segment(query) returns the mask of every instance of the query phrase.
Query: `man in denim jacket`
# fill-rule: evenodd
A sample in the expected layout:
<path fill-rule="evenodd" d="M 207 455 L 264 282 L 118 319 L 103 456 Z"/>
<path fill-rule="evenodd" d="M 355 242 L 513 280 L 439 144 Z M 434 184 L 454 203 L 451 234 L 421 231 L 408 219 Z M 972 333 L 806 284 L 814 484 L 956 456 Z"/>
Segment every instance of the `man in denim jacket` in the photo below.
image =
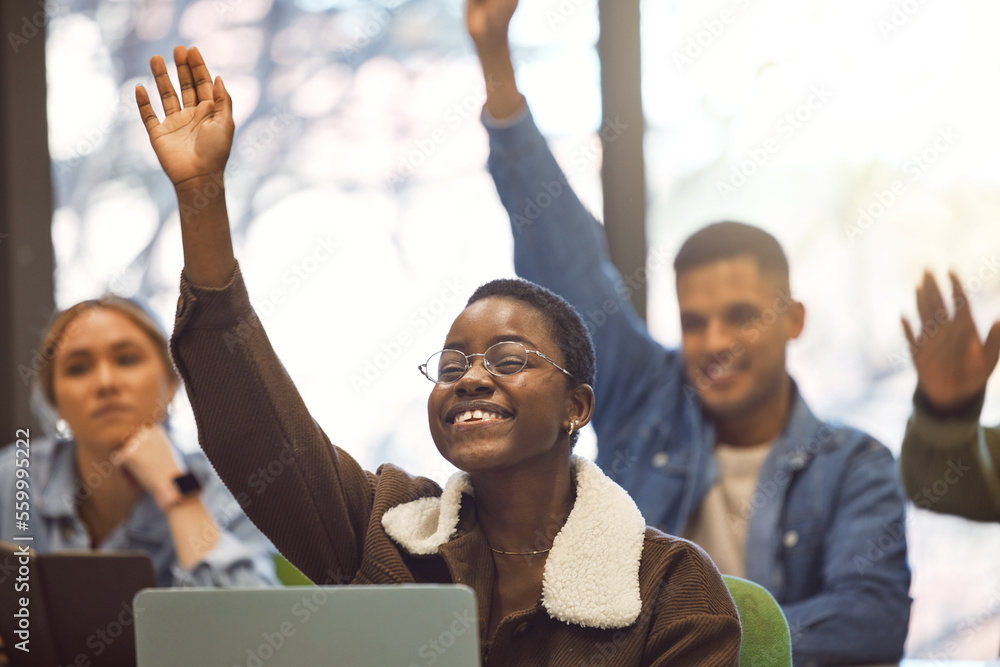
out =
<path fill-rule="evenodd" d="M 652 338 L 628 301 L 629 289 L 609 259 L 603 229 L 577 198 L 539 132 L 516 85 L 507 42 L 507 28 L 517 0 L 467 0 L 467 23 L 490 87 L 483 115 L 490 139 L 489 169 L 512 222 L 516 273 L 561 294 L 581 312 L 593 335 L 600 363 L 593 422 L 599 441 L 598 464 L 634 497 L 648 524 L 692 539 L 707 549 L 722 571 L 743 576 L 766 587 L 780 603 L 790 624 L 796 666 L 897 661 L 902 655 L 910 608 L 903 498 L 892 453 L 874 439 L 858 430 L 825 424 L 813 415 L 785 370 L 785 347 L 802 331 L 805 310 L 789 293 L 787 260 L 775 239 L 760 229 L 736 223 L 713 224 L 689 238 L 675 260 L 683 339 L 682 350 L 666 349 Z"/>

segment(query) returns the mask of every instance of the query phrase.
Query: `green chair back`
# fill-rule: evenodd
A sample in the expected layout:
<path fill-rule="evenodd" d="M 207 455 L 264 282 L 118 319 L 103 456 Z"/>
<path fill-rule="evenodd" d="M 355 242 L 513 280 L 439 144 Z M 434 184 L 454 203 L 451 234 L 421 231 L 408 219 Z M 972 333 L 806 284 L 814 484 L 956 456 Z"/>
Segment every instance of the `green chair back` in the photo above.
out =
<path fill-rule="evenodd" d="M 783 667 L 792 665 L 790 634 L 787 621 L 779 605 L 767 590 L 754 582 L 730 575 L 723 575 L 724 580 L 736 605 L 740 618 L 742 633 L 740 656 L 740 667 Z"/>
<path fill-rule="evenodd" d="M 310 579 L 303 574 L 283 556 L 276 552 L 274 559 L 276 574 L 280 582 L 285 586 L 313 586 L 314 584 Z"/>

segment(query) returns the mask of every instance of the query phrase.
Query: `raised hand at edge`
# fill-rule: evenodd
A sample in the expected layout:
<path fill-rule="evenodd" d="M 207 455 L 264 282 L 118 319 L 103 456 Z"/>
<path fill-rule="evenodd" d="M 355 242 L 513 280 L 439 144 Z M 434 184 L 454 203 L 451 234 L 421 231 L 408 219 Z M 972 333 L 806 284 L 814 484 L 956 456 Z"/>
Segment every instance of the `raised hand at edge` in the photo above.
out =
<path fill-rule="evenodd" d="M 932 274 L 926 270 L 921 284 L 916 291 L 917 304 L 921 325 L 917 335 L 905 317 L 901 319 L 918 375 L 918 390 L 935 407 L 944 411 L 961 405 L 983 391 L 1000 357 L 1000 320 L 994 322 L 984 342 L 979 338 L 962 284 L 954 273 L 949 273 L 953 291 L 953 313 L 949 314 L 944 298 Z"/>

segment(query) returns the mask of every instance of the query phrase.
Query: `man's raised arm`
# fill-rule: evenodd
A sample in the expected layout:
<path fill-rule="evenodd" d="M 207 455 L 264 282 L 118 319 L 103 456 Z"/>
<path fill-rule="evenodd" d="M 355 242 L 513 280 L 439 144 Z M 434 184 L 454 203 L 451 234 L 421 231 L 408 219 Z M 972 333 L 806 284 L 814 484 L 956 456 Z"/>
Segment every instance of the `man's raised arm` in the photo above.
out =
<path fill-rule="evenodd" d="M 677 370 L 677 355 L 652 339 L 628 300 L 632 289 L 610 261 L 604 229 L 574 193 L 570 183 L 539 132 L 516 83 L 508 42 L 508 27 L 517 4 L 515 0 L 467 0 L 467 26 L 482 65 L 487 91 L 483 119 L 490 136 L 489 168 L 511 223 L 514 240 L 514 259 L 517 275 L 547 287 L 569 301 L 581 313 L 595 341 L 600 371 L 596 387 L 597 401 L 594 424 L 599 437 L 616 432 L 629 418 L 629 408 L 636 405 L 636 397 L 648 396 L 651 386 L 661 384 L 664 365 L 671 372 Z"/>

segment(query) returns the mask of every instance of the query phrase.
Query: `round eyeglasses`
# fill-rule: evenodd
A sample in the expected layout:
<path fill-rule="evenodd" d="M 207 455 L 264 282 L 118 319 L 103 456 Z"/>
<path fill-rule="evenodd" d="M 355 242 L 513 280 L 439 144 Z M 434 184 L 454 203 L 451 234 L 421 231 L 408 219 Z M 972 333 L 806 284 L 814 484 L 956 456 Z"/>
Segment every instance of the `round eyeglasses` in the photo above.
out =
<path fill-rule="evenodd" d="M 528 354 L 535 354 L 554 366 L 573 380 L 573 375 L 539 351 L 526 349 L 524 345 L 518 342 L 509 341 L 494 344 L 483 353 L 471 354 L 467 355 L 457 350 L 445 349 L 430 356 L 426 363 L 419 366 L 419 370 L 430 380 L 438 384 L 451 384 L 462 378 L 470 367 L 472 357 L 483 356 L 484 366 L 488 372 L 497 377 L 511 376 L 523 370 L 527 364 Z"/>

